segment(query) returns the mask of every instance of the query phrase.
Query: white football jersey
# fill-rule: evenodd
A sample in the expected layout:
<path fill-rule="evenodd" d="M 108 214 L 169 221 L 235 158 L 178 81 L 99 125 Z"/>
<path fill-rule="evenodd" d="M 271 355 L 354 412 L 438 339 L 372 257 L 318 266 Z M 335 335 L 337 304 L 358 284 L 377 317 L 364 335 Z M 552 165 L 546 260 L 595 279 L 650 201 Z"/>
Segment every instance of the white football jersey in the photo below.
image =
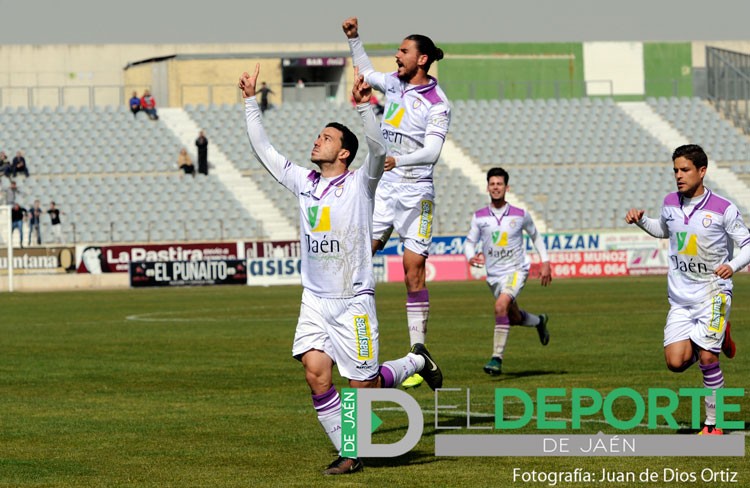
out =
<path fill-rule="evenodd" d="M 717 195 L 706 188 L 704 198 L 697 203 L 689 214 L 684 213 L 683 199 L 679 193 L 670 193 L 664 199 L 660 218 L 662 226 L 668 228 L 669 242 L 669 258 L 668 293 L 670 301 L 682 304 L 690 304 L 704 302 L 720 292 L 731 295 L 732 281 L 723 279 L 714 273 L 717 267 L 731 260 L 734 243 L 741 247 L 750 243 L 750 234 L 736 206 L 728 200 Z"/>
<path fill-rule="evenodd" d="M 246 123 L 251 145 L 259 160 L 272 176 L 295 195 L 299 202 L 302 286 L 316 295 L 325 298 L 347 298 L 363 294 L 374 294 L 375 281 L 373 275 L 371 253 L 372 217 L 376 187 L 382 174 L 385 155 L 385 146 L 379 131 L 377 121 L 369 105 L 357 107 L 363 120 L 368 147 L 368 155 L 363 165 L 357 171 L 348 171 L 330 180 L 323 178 L 319 172 L 294 164 L 277 152 L 269 142 L 262 125 L 259 107 L 254 97 L 246 99 Z"/>
<path fill-rule="evenodd" d="M 543 242 L 538 237 L 537 230 L 530 216 L 525 210 L 506 203 L 501 209 L 493 209 L 490 205 L 475 212 L 472 218 L 470 230 L 467 239 L 468 247 L 484 254 L 486 271 L 489 278 L 507 275 L 519 270 L 528 270 L 530 266 L 530 260 L 525 250 L 523 231 L 527 233 L 535 244 Z M 543 261 L 547 261 L 546 248 L 541 243 L 541 249 L 537 249 Z M 481 249 L 476 249 L 476 244 L 481 242 Z M 467 256 L 469 259 L 474 256 Z"/>

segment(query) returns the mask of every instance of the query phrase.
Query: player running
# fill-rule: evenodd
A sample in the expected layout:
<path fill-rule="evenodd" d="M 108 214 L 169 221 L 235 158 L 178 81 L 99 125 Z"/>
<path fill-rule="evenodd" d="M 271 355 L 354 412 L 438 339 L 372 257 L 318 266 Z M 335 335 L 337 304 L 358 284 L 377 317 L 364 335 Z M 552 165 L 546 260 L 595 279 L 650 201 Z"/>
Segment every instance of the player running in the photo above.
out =
<path fill-rule="evenodd" d="M 540 275 L 542 286 L 551 284 L 550 265 L 546 247 L 529 214 L 523 209 L 510 205 L 505 199 L 509 178 L 508 174 L 503 168 L 491 168 L 487 174 L 487 190 L 491 199 L 490 205 L 479 210 L 473 215 L 465 246 L 465 254 L 470 264 L 477 267 L 485 266 L 487 274 L 487 283 L 495 297 L 495 325 L 492 357 L 484 367 L 486 374 L 501 375 L 503 356 L 511 325 L 517 325 L 536 328 L 542 345 L 548 345 L 550 337 L 547 327 L 548 318 L 546 314 L 536 315 L 519 308 L 517 299 L 525 285 L 530 270 L 530 261 L 525 251 L 523 231 L 529 235 L 542 261 Z"/>
<path fill-rule="evenodd" d="M 705 187 L 703 181 L 708 167 L 708 157 L 699 145 L 684 145 L 675 149 L 672 158 L 677 191 L 666 196 L 658 219 L 645 217 L 644 210 L 630 209 L 625 218 L 627 223 L 636 225 L 652 236 L 669 239 L 668 299 L 670 306 L 664 330 L 664 353 L 668 370 L 681 373 L 697 361 L 703 376 L 703 386 L 715 392 L 704 400 L 706 412 L 704 427 L 700 433 L 704 435 L 721 435 L 724 431 L 716 427 L 715 390 L 724 387 L 724 378 L 719 359 L 719 352 L 723 350 L 728 357 L 733 358 L 735 347 L 729 334 L 729 318 L 732 301 L 732 275 L 750 263 L 750 234 L 736 205 Z M 740 247 L 738 255 L 732 259 L 733 243 Z"/>
<path fill-rule="evenodd" d="M 396 54 L 397 71 L 390 73 L 375 72 L 358 35 L 358 19 L 353 17 L 345 20 L 342 25 L 350 46 L 353 62 L 368 83 L 385 94 L 385 109 L 381 123 L 381 130 L 387 146 L 387 155 L 384 167 L 386 171 L 378 188 L 375 199 L 372 252 L 382 249 L 394 229 L 404 244 L 403 262 L 407 292 L 406 311 L 411 345 L 425 342 L 430 303 L 426 282 L 425 267 L 431 242 L 435 200 L 433 181 L 433 167 L 438 161 L 450 122 L 450 107 L 447 98 L 438 85 L 436 79 L 428 75 L 431 64 L 443 58 L 443 51 L 435 46 L 431 39 L 422 35 L 411 35 L 404 39 Z M 422 379 L 417 375 L 403 383 L 404 388 L 420 386 Z"/>

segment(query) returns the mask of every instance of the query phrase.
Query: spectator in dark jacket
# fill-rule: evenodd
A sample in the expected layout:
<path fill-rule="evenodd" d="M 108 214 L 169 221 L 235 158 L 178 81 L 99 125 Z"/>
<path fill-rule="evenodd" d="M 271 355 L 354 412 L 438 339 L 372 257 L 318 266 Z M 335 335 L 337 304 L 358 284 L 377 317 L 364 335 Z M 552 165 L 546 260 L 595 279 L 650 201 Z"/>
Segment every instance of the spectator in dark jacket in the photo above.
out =
<path fill-rule="evenodd" d="M 22 151 L 18 151 L 12 162 L 12 177 L 15 178 L 18 173 L 23 173 L 28 179 L 29 175 L 28 167 L 24 157 Z"/>

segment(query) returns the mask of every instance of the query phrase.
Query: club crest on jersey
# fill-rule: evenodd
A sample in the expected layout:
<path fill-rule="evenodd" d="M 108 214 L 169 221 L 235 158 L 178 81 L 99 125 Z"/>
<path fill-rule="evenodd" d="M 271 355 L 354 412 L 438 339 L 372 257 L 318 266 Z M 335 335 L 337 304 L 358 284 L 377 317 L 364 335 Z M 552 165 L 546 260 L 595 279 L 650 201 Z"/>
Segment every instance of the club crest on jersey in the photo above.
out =
<path fill-rule="evenodd" d="M 693 234 L 689 234 L 686 232 L 677 232 L 676 234 L 678 255 L 679 254 L 696 256 L 698 253 L 697 236 Z"/>
<path fill-rule="evenodd" d="M 495 231 L 492 234 L 492 241 L 494 245 L 498 246 L 503 247 L 507 246 L 508 242 L 508 237 L 507 232 Z"/>
<path fill-rule="evenodd" d="M 386 123 L 396 128 L 399 127 L 405 112 L 404 108 L 397 103 L 390 103 L 384 115 L 383 120 Z"/>
<path fill-rule="evenodd" d="M 419 108 L 422 104 L 422 103 L 421 99 L 418 98 L 414 100 L 413 105 L 412 105 L 414 109 L 415 109 Z"/>
<path fill-rule="evenodd" d="M 341 197 L 343 193 L 343 185 L 339 186 L 337 186 L 335 192 L 334 190 L 334 195 L 337 197 Z"/>
<path fill-rule="evenodd" d="M 711 224 L 712 222 L 712 215 L 708 214 L 706 214 L 703 219 L 702 222 L 704 228 L 708 228 Z"/>
<path fill-rule="evenodd" d="M 314 206 L 307 209 L 307 215 L 309 224 L 312 232 L 326 232 L 331 230 L 330 217 L 330 206 Z"/>

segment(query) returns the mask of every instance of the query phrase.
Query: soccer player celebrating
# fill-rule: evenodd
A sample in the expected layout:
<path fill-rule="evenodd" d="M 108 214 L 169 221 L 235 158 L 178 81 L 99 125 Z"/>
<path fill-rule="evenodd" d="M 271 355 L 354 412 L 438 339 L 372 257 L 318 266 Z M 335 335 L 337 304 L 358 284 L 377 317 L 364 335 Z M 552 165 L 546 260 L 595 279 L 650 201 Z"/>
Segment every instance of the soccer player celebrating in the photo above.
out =
<path fill-rule="evenodd" d="M 261 121 L 261 111 L 255 96 L 259 64 L 253 74 L 243 73 L 238 84 L 245 98 L 247 132 L 255 156 L 274 178 L 298 198 L 300 211 L 303 296 L 292 351 L 293 356 L 302 363 L 319 421 L 337 450 L 341 451 L 341 401 L 332 381 L 332 367 L 337 364 L 340 375 L 348 379 L 350 386 L 364 388 L 393 387 L 412 374 L 420 371 L 432 389 L 442 387 L 442 374 L 423 344 L 415 344 L 405 358 L 378 364 L 378 322 L 376 314 L 370 239 L 374 193 L 383 172 L 385 145 L 369 101 L 371 88 L 355 71 L 353 95 L 364 126 L 369 152 L 363 166 L 355 172 L 348 169 L 356 154 L 358 143 L 356 136 L 343 124 L 331 122 L 322 130 L 313 144 L 310 160 L 319 167 L 318 171 L 306 169 L 289 161 L 270 144 Z M 352 473 L 362 469 L 361 460 L 339 456 L 323 473 L 331 475 Z"/>
<path fill-rule="evenodd" d="M 664 351 L 667 369 L 680 373 L 697 361 L 703 376 L 703 385 L 715 393 L 705 398 L 706 417 L 701 435 L 721 435 L 723 430 L 716 428 L 715 391 L 725 385 L 718 353 L 723 350 L 728 357 L 734 357 L 735 348 L 729 333 L 729 320 L 732 298 L 732 275 L 750 263 L 750 234 L 736 206 L 704 186 L 703 180 L 707 170 L 708 159 L 703 149 L 697 145 L 684 145 L 675 149 L 672 158 L 677 192 L 666 195 L 659 219 L 647 218 L 642 209 L 629 209 L 625 218 L 627 223 L 636 225 L 655 238 L 669 238 L 668 298 L 670 306 L 664 330 Z M 732 259 L 733 243 L 740 247 L 738 255 Z"/>
<path fill-rule="evenodd" d="M 435 199 L 433 180 L 433 167 L 438 161 L 450 122 L 450 108 L 447 98 L 438 85 L 436 79 L 428 75 L 431 64 L 443 58 L 443 51 L 435 46 L 431 39 L 422 35 L 411 35 L 404 39 L 396 54 L 397 71 L 390 73 L 375 72 L 359 38 L 357 17 L 343 21 L 342 27 L 349 41 L 353 62 L 368 83 L 385 94 L 385 110 L 380 124 L 387 146 L 384 175 L 376 193 L 373 221 L 373 254 L 384 246 L 394 229 L 404 244 L 403 263 L 407 293 L 406 312 L 411 345 L 425 342 L 429 309 L 429 295 L 426 286 L 425 268 L 431 242 Z M 402 384 L 406 388 L 419 386 L 423 380 L 417 374 Z"/>
<path fill-rule="evenodd" d="M 487 188 L 491 201 L 490 205 L 476 211 L 472 218 L 465 246 L 465 254 L 470 264 L 476 267 L 486 266 L 487 283 L 495 297 L 495 318 L 493 351 L 491 359 L 484 367 L 486 374 L 497 375 L 502 372 L 503 356 L 511 324 L 536 328 L 542 345 L 547 345 L 550 337 L 547 328 L 548 317 L 544 314 L 536 315 L 519 308 L 517 298 L 524 287 L 529 273 L 530 261 L 525 251 L 523 231 L 529 235 L 542 261 L 540 276 L 542 286 L 548 286 L 551 281 L 551 272 L 546 247 L 529 214 L 523 209 L 510 205 L 505 198 L 508 187 L 509 175 L 503 168 L 491 168 L 487 174 Z"/>

